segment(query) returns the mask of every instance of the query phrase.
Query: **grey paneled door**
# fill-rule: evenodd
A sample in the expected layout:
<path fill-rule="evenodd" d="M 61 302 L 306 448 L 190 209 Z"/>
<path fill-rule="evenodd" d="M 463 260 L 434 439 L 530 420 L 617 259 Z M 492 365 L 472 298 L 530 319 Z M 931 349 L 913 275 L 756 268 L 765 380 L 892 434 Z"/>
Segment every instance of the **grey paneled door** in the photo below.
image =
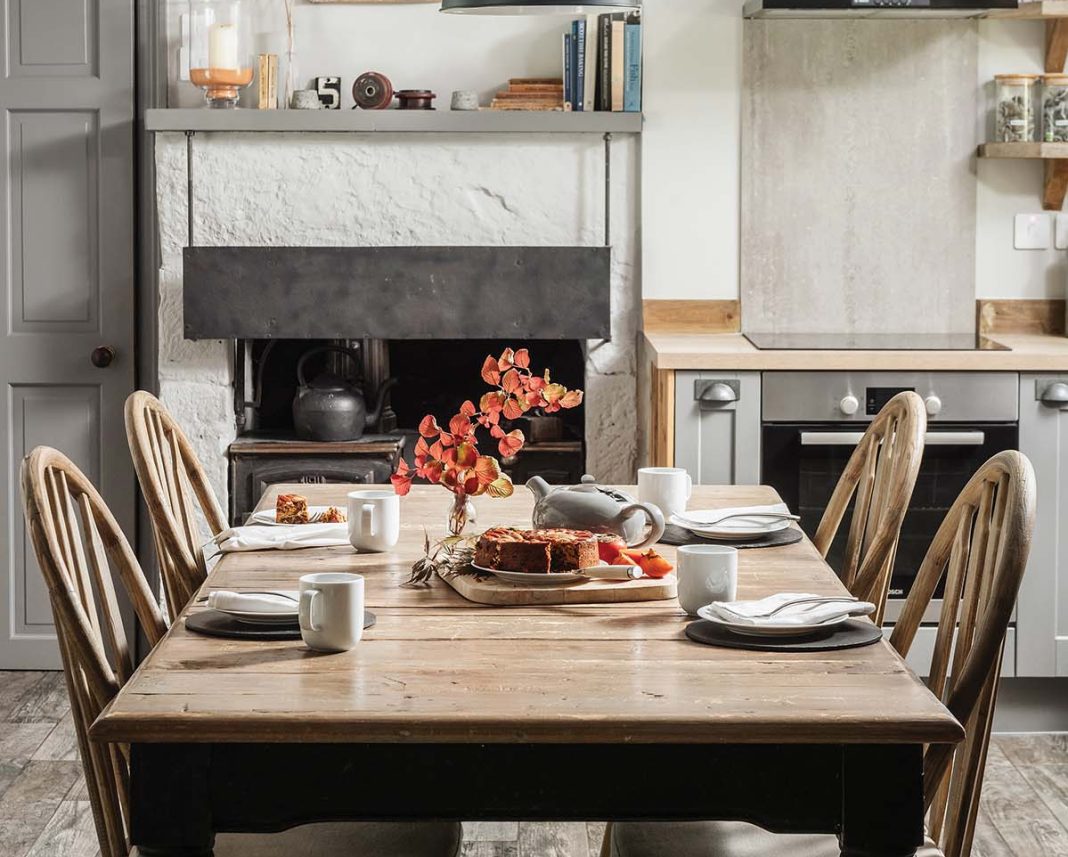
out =
<path fill-rule="evenodd" d="M 6 0 L 0 30 L 4 64 L 0 88 L 2 167 L 0 171 L 0 385 L 0 648 L 0 668 L 58 668 L 59 661 L 46 591 L 24 531 L 18 481 L 20 460 L 34 445 L 47 444 L 65 451 L 97 484 L 125 530 L 132 535 L 135 519 L 135 486 L 123 429 L 122 404 L 134 383 L 134 31 L 133 0 Z"/>

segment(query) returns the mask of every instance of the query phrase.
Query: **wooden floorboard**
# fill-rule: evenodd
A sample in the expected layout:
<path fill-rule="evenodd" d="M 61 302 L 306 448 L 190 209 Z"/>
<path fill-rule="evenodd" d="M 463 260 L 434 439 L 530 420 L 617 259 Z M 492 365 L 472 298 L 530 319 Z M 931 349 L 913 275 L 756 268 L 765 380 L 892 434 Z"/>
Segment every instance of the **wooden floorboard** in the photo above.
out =
<path fill-rule="evenodd" d="M 61 673 L 0 672 L 0 856 L 5 857 L 97 857 L 97 840 L 75 746 L 75 738 Z M 991 748 L 972 857 L 1027 857 L 1068 855 L 1068 734 L 995 735 Z M 560 823 L 494 822 L 466 824 L 462 857 L 599 857 L 604 823 Z"/>

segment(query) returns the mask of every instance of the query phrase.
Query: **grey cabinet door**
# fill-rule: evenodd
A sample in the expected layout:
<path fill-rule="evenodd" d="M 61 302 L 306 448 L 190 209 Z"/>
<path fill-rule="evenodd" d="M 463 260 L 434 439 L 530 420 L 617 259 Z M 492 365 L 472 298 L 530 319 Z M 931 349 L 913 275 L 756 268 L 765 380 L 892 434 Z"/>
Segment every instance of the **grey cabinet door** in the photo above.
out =
<path fill-rule="evenodd" d="M 59 667 L 49 602 L 24 529 L 18 480 L 21 458 L 37 445 L 48 444 L 66 452 L 97 484 L 126 532 L 132 536 L 135 518 L 135 483 L 123 429 L 122 403 L 134 385 L 134 194 L 133 183 L 134 57 L 133 0 L 7 0 L 0 15 L 0 46 L 5 54 L 0 85 L 2 168 L 0 172 L 0 269 L 3 273 L 0 308 L 0 444 L 0 546 L 0 669 Z M 96 368 L 90 357 L 99 345 L 114 348 L 114 358 L 107 368 Z"/>
<path fill-rule="evenodd" d="M 1068 382 L 1068 376 L 1022 375 L 1020 386 L 1020 449 L 1032 461 L 1036 475 L 1037 499 L 1036 523 L 1028 567 L 1022 583 L 1018 602 L 1017 639 L 1017 674 L 1021 676 L 1068 676 L 1068 403 L 1044 402 L 1042 397 L 1049 398 L 1054 384 Z"/>
<path fill-rule="evenodd" d="M 696 484 L 758 484 L 760 479 L 761 379 L 759 372 L 708 372 L 676 372 L 675 433 L 675 465 L 687 470 Z M 697 397 L 705 390 L 705 402 Z M 707 388 L 716 384 L 724 385 L 713 390 Z"/>

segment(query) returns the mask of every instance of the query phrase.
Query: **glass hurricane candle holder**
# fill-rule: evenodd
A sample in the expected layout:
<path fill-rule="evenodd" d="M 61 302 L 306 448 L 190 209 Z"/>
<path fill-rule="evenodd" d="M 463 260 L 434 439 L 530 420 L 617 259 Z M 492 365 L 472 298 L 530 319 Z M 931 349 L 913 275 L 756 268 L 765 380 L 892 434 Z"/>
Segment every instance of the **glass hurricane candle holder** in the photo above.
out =
<path fill-rule="evenodd" d="M 250 45 L 250 29 L 241 0 L 190 0 L 190 78 L 193 84 L 204 90 L 208 106 L 215 108 L 233 108 L 237 106 L 240 91 L 252 83 L 254 76 Z"/>

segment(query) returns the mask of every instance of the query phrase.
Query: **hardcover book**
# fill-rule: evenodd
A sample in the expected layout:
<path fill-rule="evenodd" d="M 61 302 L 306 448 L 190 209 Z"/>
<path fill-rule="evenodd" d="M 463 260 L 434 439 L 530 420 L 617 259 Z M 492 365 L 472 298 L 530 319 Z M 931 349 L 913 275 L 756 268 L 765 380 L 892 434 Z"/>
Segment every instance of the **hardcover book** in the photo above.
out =
<path fill-rule="evenodd" d="M 624 112 L 641 112 L 642 82 L 642 28 L 640 17 L 635 14 L 627 19 L 625 30 L 625 70 L 624 93 Z"/>

